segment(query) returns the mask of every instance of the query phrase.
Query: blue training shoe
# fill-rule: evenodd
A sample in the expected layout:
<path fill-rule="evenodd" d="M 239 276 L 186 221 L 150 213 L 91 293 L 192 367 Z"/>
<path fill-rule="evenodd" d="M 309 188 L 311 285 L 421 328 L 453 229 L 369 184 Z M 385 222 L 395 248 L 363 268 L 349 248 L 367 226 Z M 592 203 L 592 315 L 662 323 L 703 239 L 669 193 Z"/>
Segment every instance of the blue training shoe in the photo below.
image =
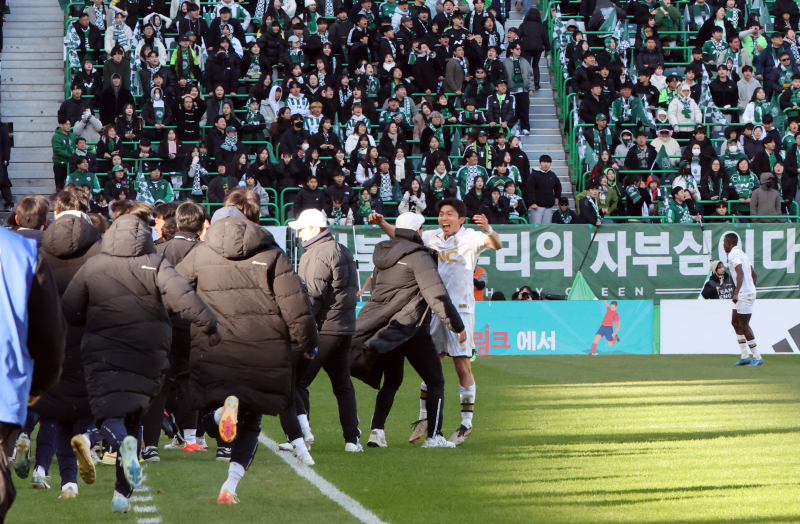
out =
<path fill-rule="evenodd" d="M 120 447 L 119 454 L 119 459 L 126 479 L 131 486 L 135 488 L 140 486 L 142 482 L 142 470 L 138 460 L 137 445 L 137 441 L 134 437 L 129 435 L 124 438 Z"/>
<path fill-rule="evenodd" d="M 752 360 L 751 356 L 747 358 L 741 358 L 733 365 L 736 366 L 746 366 L 751 365 Z"/>
<path fill-rule="evenodd" d="M 759 366 L 763 364 L 763 358 L 761 359 L 752 359 L 752 360 L 748 365 L 751 367 Z"/>
<path fill-rule="evenodd" d="M 112 513 L 125 513 L 129 511 L 131 506 L 129 499 L 120 493 L 115 491 L 113 495 L 112 502 Z"/>

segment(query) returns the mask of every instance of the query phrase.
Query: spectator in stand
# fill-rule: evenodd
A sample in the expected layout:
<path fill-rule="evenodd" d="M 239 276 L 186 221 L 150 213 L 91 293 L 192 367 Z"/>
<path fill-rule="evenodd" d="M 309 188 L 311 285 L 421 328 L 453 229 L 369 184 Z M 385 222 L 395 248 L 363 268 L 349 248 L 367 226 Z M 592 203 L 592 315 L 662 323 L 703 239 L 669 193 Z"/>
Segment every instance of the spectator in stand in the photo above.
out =
<path fill-rule="evenodd" d="M 669 103 L 668 112 L 670 125 L 673 125 L 674 139 L 680 140 L 691 139 L 696 125 L 703 123 L 703 114 L 695 101 L 691 96 L 691 87 L 684 83 L 679 86 L 677 96 Z M 674 148 L 669 154 L 675 153 Z M 680 150 L 676 154 L 680 156 Z"/>
<path fill-rule="evenodd" d="M 596 181 L 589 181 L 586 185 L 586 195 L 579 201 L 578 206 L 580 214 L 579 219 L 580 223 L 602 226 L 603 215 L 598 205 L 599 185 Z"/>
<path fill-rule="evenodd" d="M 131 70 L 131 63 L 125 56 L 124 50 L 121 47 L 117 46 L 112 49 L 110 55 L 112 60 L 106 60 L 103 65 L 103 90 L 107 89 L 111 86 L 113 77 L 118 74 L 121 79 L 122 87 L 127 90 L 130 90 Z"/>
<path fill-rule="evenodd" d="M 706 299 L 732 299 L 736 287 L 732 277 L 726 272 L 725 264 L 718 260 L 713 260 L 710 264 L 710 269 L 711 275 L 701 291 L 701 295 Z"/>
<path fill-rule="evenodd" d="M 53 151 L 52 162 L 56 189 L 61 190 L 64 186 L 68 173 L 68 165 L 70 157 L 74 153 L 77 136 L 70 130 L 71 126 L 71 121 L 64 115 L 58 115 L 58 126 L 51 140 L 51 144 Z"/>
<path fill-rule="evenodd" d="M 122 79 L 119 74 L 113 74 L 111 81 L 111 85 L 102 92 L 100 99 L 100 119 L 104 126 L 114 124 L 116 119 L 124 115 L 124 108 L 129 104 L 135 107 L 134 98 L 130 91 L 123 86 Z"/>
<path fill-rule="evenodd" d="M 296 194 L 293 206 L 291 212 L 294 217 L 298 217 L 305 209 L 316 209 L 322 211 L 325 207 L 326 200 L 324 191 L 319 186 L 317 176 L 311 175 L 306 179 L 305 183 Z"/>
<path fill-rule="evenodd" d="M 760 177 L 761 186 L 754 190 L 751 195 L 750 206 L 750 212 L 751 216 L 777 216 L 781 215 L 781 197 L 780 192 L 775 186 L 775 176 L 770 172 L 763 172 Z M 753 221 L 763 223 L 774 222 L 778 222 L 778 219 L 758 218 Z"/>
<path fill-rule="evenodd" d="M 509 215 L 511 208 L 509 201 L 505 196 L 502 196 L 503 190 L 499 187 L 492 187 L 490 191 L 490 197 L 484 200 L 479 213 L 485 215 L 489 223 L 493 225 L 498 224 L 510 224 Z"/>
<path fill-rule="evenodd" d="M 487 191 L 485 187 L 485 178 L 481 175 L 477 175 L 473 180 L 473 186 L 463 199 L 466 207 L 466 216 L 471 219 L 477 214 L 480 214 L 480 209 L 484 202 L 488 197 Z"/>
<path fill-rule="evenodd" d="M 569 200 L 565 197 L 561 197 L 559 200 L 559 205 L 557 210 L 552 213 L 551 220 L 551 224 L 559 224 L 566 225 L 579 223 L 578 218 L 574 211 L 569 208 Z"/>
<path fill-rule="evenodd" d="M 531 64 L 533 72 L 535 89 L 540 89 L 540 83 L 539 60 L 543 53 L 549 52 L 551 48 L 547 27 L 541 20 L 541 15 L 538 9 L 532 7 L 525 15 L 524 21 L 519 27 L 519 35 L 522 48 L 522 57 Z"/>
<path fill-rule="evenodd" d="M 640 216 L 644 217 L 649 216 L 649 209 L 652 202 L 647 186 L 641 175 L 637 173 L 633 173 L 628 175 L 625 180 L 626 207 L 628 216 Z M 641 221 L 637 219 L 631 219 L 631 221 Z"/>
<path fill-rule="evenodd" d="M 651 171 L 656 160 L 657 152 L 653 146 L 647 143 L 647 135 L 643 130 L 636 133 L 636 144 L 629 150 L 624 163 L 624 169 L 627 171 Z"/>
<path fill-rule="evenodd" d="M 520 130 L 523 135 L 529 135 L 530 123 L 529 106 L 530 108 L 530 97 L 534 92 L 534 74 L 530 62 L 521 58 L 521 53 L 522 49 L 519 42 L 510 43 L 507 49 L 508 56 L 504 62 L 505 71 L 508 82 L 507 86 L 509 91 L 514 97 L 514 102 L 516 114 L 516 119 L 520 125 Z M 538 64 L 536 69 L 538 72 Z"/>
<path fill-rule="evenodd" d="M 549 155 L 542 155 L 539 159 L 539 165 L 530 172 L 528 176 L 523 175 L 522 192 L 523 200 L 530 206 L 528 212 L 528 220 L 530 224 L 549 224 L 560 200 L 562 188 L 561 182 L 556 174 L 550 170 L 552 160 Z"/>

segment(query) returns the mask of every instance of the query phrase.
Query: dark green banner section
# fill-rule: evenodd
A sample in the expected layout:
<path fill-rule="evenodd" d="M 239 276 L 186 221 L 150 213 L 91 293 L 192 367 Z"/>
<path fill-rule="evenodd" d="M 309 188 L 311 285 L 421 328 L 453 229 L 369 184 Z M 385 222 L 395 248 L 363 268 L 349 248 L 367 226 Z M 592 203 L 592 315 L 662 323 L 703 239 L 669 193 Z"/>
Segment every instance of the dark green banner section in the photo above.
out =
<path fill-rule="evenodd" d="M 761 298 L 800 298 L 800 279 L 797 274 L 798 236 L 799 224 L 708 224 L 704 233 L 699 225 L 661 225 L 639 224 L 605 225 L 597 230 L 589 225 L 495 226 L 504 245 L 503 250 L 484 250 L 478 264 L 488 272 L 489 280 L 485 293 L 486 299 L 495 291 L 501 291 L 508 297 L 522 285 L 529 285 L 541 293 L 567 294 L 583 258 L 588 252 L 582 273 L 598 298 L 633 299 L 697 298 L 709 272 L 709 262 L 713 259 L 727 261 L 722 245 L 723 236 L 730 231 L 737 234 L 758 275 L 758 293 Z M 373 269 L 371 257 L 375 244 L 387 238 L 379 228 L 373 226 L 333 227 L 335 237 L 353 252 L 359 262 L 361 284 L 369 277 Z"/>

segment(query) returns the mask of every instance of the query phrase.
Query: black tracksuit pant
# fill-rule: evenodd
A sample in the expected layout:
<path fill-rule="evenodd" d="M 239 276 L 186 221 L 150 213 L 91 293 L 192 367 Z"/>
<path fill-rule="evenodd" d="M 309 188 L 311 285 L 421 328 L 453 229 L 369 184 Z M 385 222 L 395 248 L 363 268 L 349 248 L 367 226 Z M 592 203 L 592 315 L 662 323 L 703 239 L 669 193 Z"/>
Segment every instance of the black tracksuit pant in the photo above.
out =
<path fill-rule="evenodd" d="M 296 401 L 296 414 L 300 415 L 310 413 L 310 405 L 308 388 L 320 371 L 324 369 L 331 381 L 333 392 L 337 399 L 340 422 L 343 429 L 343 435 L 346 443 L 356 443 L 360 434 L 358 427 L 357 407 L 354 388 L 350 376 L 350 348 L 353 336 L 319 335 L 318 354 L 312 359 L 301 359 L 297 368 Z"/>
<path fill-rule="evenodd" d="M 422 325 L 414 336 L 391 351 L 380 356 L 376 364 L 382 367 L 384 371 L 384 380 L 376 400 L 375 410 L 371 425 L 371 429 L 384 429 L 386 419 L 391 409 L 395 395 L 403 380 L 404 359 L 408 359 L 411 365 L 426 384 L 428 389 L 427 394 L 426 407 L 428 415 L 428 438 L 440 433 L 443 419 L 443 406 L 444 378 L 440 361 L 437 351 L 430 334 L 430 324 L 426 322 Z"/>
<path fill-rule="evenodd" d="M 530 96 L 528 91 L 523 89 L 523 91 L 517 93 L 513 93 L 515 105 L 515 111 L 516 117 L 520 125 L 519 130 L 530 130 L 530 117 L 529 113 L 530 109 Z"/>

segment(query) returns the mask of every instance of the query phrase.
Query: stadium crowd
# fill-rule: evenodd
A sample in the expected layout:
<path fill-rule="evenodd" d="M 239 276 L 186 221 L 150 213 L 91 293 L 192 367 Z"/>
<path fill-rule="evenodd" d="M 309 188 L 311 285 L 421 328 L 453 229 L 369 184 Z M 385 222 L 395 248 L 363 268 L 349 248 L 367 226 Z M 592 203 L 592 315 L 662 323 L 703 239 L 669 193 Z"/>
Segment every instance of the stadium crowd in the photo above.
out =
<path fill-rule="evenodd" d="M 258 193 L 266 223 L 284 223 L 307 208 L 321 209 L 333 224 L 361 224 L 372 210 L 391 218 L 404 211 L 435 217 L 437 201 L 452 195 L 467 203 L 469 217 L 485 212 L 492 223 L 550 222 L 561 195 L 561 183 L 549 168 L 550 158 L 528 159 L 519 138 L 529 133 L 529 97 L 539 85 L 539 57 L 551 47 L 539 10 L 529 9 L 518 28 L 507 21 L 511 5 L 507 1 L 440 2 L 307 0 L 301 3 L 220 1 L 216 3 L 96 1 L 75 7 L 65 40 L 70 67 L 70 92 L 59 111 L 59 126 L 53 138 L 54 177 L 58 188 L 71 181 L 88 188 L 100 209 L 126 198 L 155 204 L 189 200 L 215 206 L 237 187 L 246 187 Z"/>
<path fill-rule="evenodd" d="M 577 197 L 579 210 L 601 221 L 613 216 L 646 217 L 661 215 L 667 223 L 689 223 L 704 219 L 724 219 L 733 212 L 737 220 L 786 221 L 786 215 L 797 216 L 800 75 L 797 28 L 800 12 L 795 2 L 778 1 L 768 4 L 739 0 L 675 2 L 670 0 L 554 2 L 554 48 L 563 67 L 564 94 L 574 93 L 575 102 L 566 121 L 577 126 L 575 147 L 580 156 L 580 173 L 573 173 L 573 181 L 592 197 L 587 204 L 582 192 Z"/>

